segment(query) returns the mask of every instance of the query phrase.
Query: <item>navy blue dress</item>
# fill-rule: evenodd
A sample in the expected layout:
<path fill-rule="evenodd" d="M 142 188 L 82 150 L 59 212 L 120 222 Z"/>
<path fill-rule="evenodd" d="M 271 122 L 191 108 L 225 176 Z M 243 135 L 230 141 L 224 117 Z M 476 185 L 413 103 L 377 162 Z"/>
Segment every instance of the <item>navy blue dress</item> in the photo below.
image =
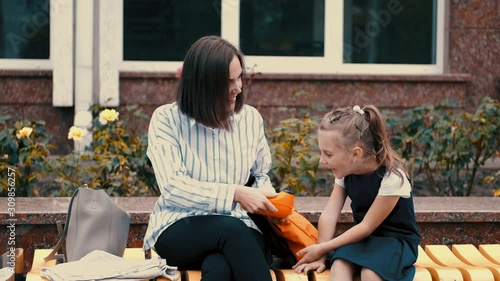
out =
<path fill-rule="evenodd" d="M 411 193 L 409 198 L 400 198 L 397 204 L 390 214 L 372 234 L 361 241 L 343 246 L 329 253 L 329 259 L 331 263 L 336 259 L 345 259 L 361 267 L 369 268 L 378 274 L 385 280 L 413 280 L 415 273 L 415 269 L 413 265 L 417 259 L 418 253 L 418 246 L 421 240 L 415 218 L 413 200 Z M 352 202 L 351 206 L 355 224 L 360 223 L 368 211 L 378 193 L 381 183 L 386 171 L 384 166 L 369 175 L 349 175 L 344 178 L 345 189 Z"/>

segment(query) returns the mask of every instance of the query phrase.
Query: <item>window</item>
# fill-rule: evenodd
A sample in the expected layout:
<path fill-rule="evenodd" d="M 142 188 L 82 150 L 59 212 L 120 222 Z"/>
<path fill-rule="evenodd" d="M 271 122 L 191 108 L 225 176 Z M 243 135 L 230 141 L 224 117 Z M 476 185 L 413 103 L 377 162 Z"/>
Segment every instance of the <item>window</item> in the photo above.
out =
<path fill-rule="evenodd" d="M 0 1 L 0 58 L 15 59 L 49 59 L 50 23 L 50 9 L 49 0 L 31 1 L 5 1 Z"/>
<path fill-rule="evenodd" d="M 324 0 L 300 1 L 280 1 L 258 0 L 242 0 L 240 6 L 240 37 L 239 41 L 240 47 L 244 54 L 249 55 L 272 56 L 324 56 Z"/>
<path fill-rule="evenodd" d="M 73 106 L 73 100 L 73 19 L 73 0 L 0 0 L 0 70 L 47 70 L 52 71 L 53 87 L 53 97 L 52 101 L 54 106 Z"/>
<path fill-rule="evenodd" d="M 346 0 L 344 6 L 343 63 L 407 64 L 436 64 L 435 54 L 436 6 L 435 0 L 403 1 L 399 3 L 395 1 L 351 0 Z"/>
<path fill-rule="evenodd" d="M 146 0 L 147 5 L 141 0 L 110 0 L 116 8 L 123 4 L 122 18 L 114 29 L 123 34 L 117 68 L 122 71 L 174 71 L 181 66 L 186 50 L 199 37 L 210 34 L 219 34 L 240 47 L 245 55 L 247 67 L 256 65 L 256 70 L 265 73 L 339 73 L 362 74 L 425 74 L 442 73 L 444 68 L 445 14 L 446 1 L 430 0 L 237 0 Z"/>
<path fill-rule="evenodd" d="M 221 35 L 220 9 L 220 1 L 208 1 L 184 0 L 180 1 L 170 0 L 124 0 L 123 31 L 123 60 L 142 61 L 182 61 L 189 47 L 199 38 L 205 35 Z"/>

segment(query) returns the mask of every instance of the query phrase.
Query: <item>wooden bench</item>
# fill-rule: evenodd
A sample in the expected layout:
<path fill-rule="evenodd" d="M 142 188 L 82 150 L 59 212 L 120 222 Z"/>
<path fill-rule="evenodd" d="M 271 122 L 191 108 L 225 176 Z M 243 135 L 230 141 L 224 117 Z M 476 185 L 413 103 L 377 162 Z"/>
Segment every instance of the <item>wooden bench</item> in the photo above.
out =
<path fill-rule="evenodd" d="M 494 249 L 498 250 L 482 256 L 480 251 L 473 245 L 468 244 L 466 245 L 452 245 L 452 251 L 447 245 L 428 245 L 424 248 L 419 246 L 419 254 L 417 262 L 415 263 L 416 273 L 413 281 L 500 281 L 500 276 L 499 272 L 500 264 L 500 244 L 492 244 L 480 245 L 479 248 L 484 249 Z M 321 273 L 317 273 L 313 272 L 309 274 L 309 281 L 328 281 L 330 271 L 327 270 Z"/>
<path fill-rule="evenodd" d="M 27 274 L 26 281 L 46 281 L 48 280 L 40 276 L 40 270 L 44 267 L 48 267 L 56 265 L 56 260 L 45 261 L 44 258 L 53 250 L 49 249 L 36 249 L 35 252 L 31 270 Z M 127 248 L 124 253 L 123 258 L 133 260 L 145 260 L 145 255 L 141 248 Z M 183 271 L 178 273 L 180 277 L 178 280 L 183 281 L 196 281 L 201 280 L 201 271 Z M 279 280 L 276 278 L 276 274 L 274 270 L 271 270 L 271 274 L 274 281 L 286 281 L 284 280 Z M 156 281 L 173 281 L 163 277 L 159 277 L 154 279 Z M 157 258 L 157 254 L 153 251 L 151 251 L 151 258 Z"/>
<path fill-rule="evenodd" d="M 465 245 L 454 245 L 451 250 L 448 246 L 442 245 L 428 245 L 424 247 L 419 247 L 419 254 L 417 262 L 415 263 L 416 271 L 414 281 L 500 281 L 500 250 L 500 244 L 491 244 L 479 245 L 479 249 L 474 246 L 469 244 Z M 292 269 L 271 269 L 271 274 L 273 281 L 328 281 L 330 272 L 326 269 L 323 273 L 309 272 L 308 275 L 295 273 Z M 50 253 L 51 249 L 37 249 L 35 252 L 32 269 L 27 275 L 26 281 L 38 281 L 47 280 L 39 276 L 41 267 L 52 266 L 56 264 L 55 260 L 46 262 L 42 259 Z M 201 271 L 190 270 L 179 272 L 180 277 L 179 281 L 197 281 L 201 280 Z M 144 254 L 140 248 L 127 248 L 123 258 L 135 260 L 144 260 Z M 166 278 L 157 278 L 158 281 L 172 281 Z M 156 257 L 154 251 L 151 256 Z"/>
<path fill-rule="evenodd" d="M 422 239 L 421 245 L 437 245 L 472 244 L 476 246 L 483 244 L 500 244 L 500 208 L 500 197 L 415 197 L 415 210 L 417 222 Z M 18 197 L 16 201 L 16 233 L 23 234 L 16 237 L 16 247 L 24 249 L 24 274 L 31 269 L 35 249 L 47 249 L 55 246 L 58 240 L 57 221 L 65 221 L 69 203 L 69 197 Z M 127 247 L 134 248 L 142 247 L 143 241 L 150 215 L 157 197 L 114 197 L 113 200 L 131 215 L 131 222 Z M 295 197 L 295 208 L 315 225 L 329 197 Z M 339 235 L 351 227 L 353 220 L 348 201 L 347 200 L 339 218 L 336 229 Z M 8 245 L 8 235 L 0 235 L 0 245 Z M 0 197 L 0 205 L 4 206 L 8 204 L 7 198 Z M 0 216 L 10 216 L 6 208 L 0 211 Z M 8 227 L 6 220 L 0 222 L 0 228 L 4 229 Z"/>

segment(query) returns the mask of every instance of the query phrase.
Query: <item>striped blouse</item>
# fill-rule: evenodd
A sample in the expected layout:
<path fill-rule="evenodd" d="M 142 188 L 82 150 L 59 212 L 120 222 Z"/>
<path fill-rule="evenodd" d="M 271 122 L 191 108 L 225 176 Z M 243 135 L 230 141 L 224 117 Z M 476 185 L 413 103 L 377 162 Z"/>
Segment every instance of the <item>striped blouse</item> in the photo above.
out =
<path fill-rule="evenodd" d="M 252 174 L 257 179 L 252 187 L 275 191 L 267 174 L 271 167 L 271 157 L 269 147 L 265 136 L 263 120 L 258 111 L 253 107 L 245 105 L 241 111 L 232 117 L 233 127 L 232 131 L 217 128 L 213 129 L 206 127 L 180 112 L 176 102 L 158 107 L 153 114 L 149 125 L 147 154 L 152 163 L 161 193 L 150 216 L 148 227 L 144 239 L 144 250 L 154 248 L 157 239 L 163 231 L 175 222 L 186 217 L 204 215 L 227 215 L 239 218 L 250 227 L 258 229 L 239 204 L 234 202 L 234 193 L 236 185 L 244 185 Z"/>

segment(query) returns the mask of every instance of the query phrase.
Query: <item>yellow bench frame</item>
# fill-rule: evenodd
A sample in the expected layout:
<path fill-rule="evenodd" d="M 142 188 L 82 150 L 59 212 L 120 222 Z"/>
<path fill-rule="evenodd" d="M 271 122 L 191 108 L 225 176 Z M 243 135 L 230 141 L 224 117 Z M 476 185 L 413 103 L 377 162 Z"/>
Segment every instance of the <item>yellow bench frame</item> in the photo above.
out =
<path fill-rule="evenodd" d="M 463 245 L 455 245 L 451 250 L 448 246 L 442 245 L 428 245 L 424 248 L 420 246 L 418 247 L 419 255 L 415 264 L 416 270 L 414 281 L 485 281 L 489 280 L 500 281 L 498 272 L 500 265 L 496 263 L 499 253 L 495 251 L 500 248 L 500 244 L 495 244 L 479 245 L 478 250 L 474 245 L 465 244 Z M 310 272 L 307 274 L 298 274 L 290 269 L 271 269 L 271 274 L 273 281 L 329 281 L 330 270 L 326 270 L 322 273 Z M 52 266 L 56 264 L 55 259 L 45 262 L 44 259 L 51 251 L 51 249 L 35 249 L 34 258 L 31 269 L 26 276 L 26 281 L 47 281 L 40 276 L 40 269 L 47 266 Z M 141 248 L 126 248 L 123 258 L 135 260 L 145 260 L 145 254 Z M 178 272 L 180 276 L 179 281 L 197 281 L 201 280 L 201 271 L 191 270 Z M 154 279 L 158 281 L 172 281 L 169 279 L 161 277 Z M 157 257 L 156 253 L 152 251 L 150 256 Z"/>

